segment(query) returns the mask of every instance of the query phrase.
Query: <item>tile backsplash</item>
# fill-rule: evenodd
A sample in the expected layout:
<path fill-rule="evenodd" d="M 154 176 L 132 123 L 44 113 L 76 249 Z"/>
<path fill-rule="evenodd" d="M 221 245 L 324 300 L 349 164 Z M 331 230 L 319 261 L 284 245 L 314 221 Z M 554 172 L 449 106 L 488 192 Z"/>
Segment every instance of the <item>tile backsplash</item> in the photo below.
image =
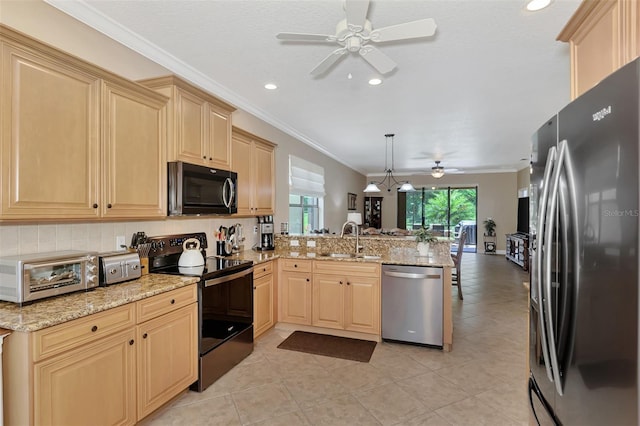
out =
<path fill-rule="evenodd" d="M 257 235 L 253 234 L 253 229 L 257 222 L 256 218 L 244 218 L 240 219 L 216 217 L 210 218 L 181 218 L 153 221 L 86 223 L 43 224 L 18 225 L 4 224 L 0 225 L 0 256 L 67 250 L 87 250 L 101 252 L 113 251 L 120 249 L 116 244 L 116 237 L 124 235 L 126 244 L 130 244 L 133 232 L 143 231 L 150 236 L 197 232 L 206 232 L 209 245 L 207 251 L 208 255 L 215 255 L 214 232 L 221 226 L 229 226 L 239 223 L 243 226 L 245 240 L 244 244 L 245 250 L 250 250 L 257 241 Z"/>

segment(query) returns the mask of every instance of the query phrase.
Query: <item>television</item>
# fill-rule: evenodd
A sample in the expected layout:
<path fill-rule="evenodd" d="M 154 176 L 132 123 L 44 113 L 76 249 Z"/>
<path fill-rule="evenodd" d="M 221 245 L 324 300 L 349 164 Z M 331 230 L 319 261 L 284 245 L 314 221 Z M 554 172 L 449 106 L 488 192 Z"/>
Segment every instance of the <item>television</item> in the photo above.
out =
<path fill-rule="evenodd" d="M 517 233 L 529 234 L 529 197 L 522 197 L 518 199 L 517 222 Z"/>

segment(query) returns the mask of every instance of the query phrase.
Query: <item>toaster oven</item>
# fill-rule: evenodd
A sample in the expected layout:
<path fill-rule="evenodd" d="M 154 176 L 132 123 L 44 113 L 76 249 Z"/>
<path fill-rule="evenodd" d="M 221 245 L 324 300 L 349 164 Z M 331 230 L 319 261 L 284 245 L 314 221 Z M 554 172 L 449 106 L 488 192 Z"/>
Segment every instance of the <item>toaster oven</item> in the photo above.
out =
<path fill-rule="evenodd" d="M 98 257 L 96 252 L 76 251 L 61 251 L 55 252 L 29 254 L 0 257 L 0 300 L 22 304 L 23 303 L 72 292 L 92 289 L 98 286 Z"/>

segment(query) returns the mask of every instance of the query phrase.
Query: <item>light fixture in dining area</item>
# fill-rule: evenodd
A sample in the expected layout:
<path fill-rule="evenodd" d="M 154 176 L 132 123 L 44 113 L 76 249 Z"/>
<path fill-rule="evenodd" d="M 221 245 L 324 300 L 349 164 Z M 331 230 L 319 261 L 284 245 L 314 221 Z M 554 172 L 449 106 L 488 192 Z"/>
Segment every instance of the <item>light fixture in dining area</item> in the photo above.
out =
<path fill-rule="evenodd" d="M 385 177 L 379 182 L 371 181 L 363 191 L 366 193 L 381 192 L 380 186 L 385 186 L 390 193 L 393 187 L 398 186 L 398 191 L 401 192 L 416 191 L 412 184 L 408 181 L 399 182 L 393 175 L 394 161 L 394 138 L 395 134 L 385 134 L 386 141 L 385 150 Z M 390 151 L 391 163 L 390 168 L 388 164 L 389 154 Z"/>
<path fill-rule="evenodd" d="M 437 179 L 439 179 L 443 177 L 445 173 L 444 167 L 440 166 L 440 160 L 435 160 L 436 166 L 432 167 L 431 176 Z"/>

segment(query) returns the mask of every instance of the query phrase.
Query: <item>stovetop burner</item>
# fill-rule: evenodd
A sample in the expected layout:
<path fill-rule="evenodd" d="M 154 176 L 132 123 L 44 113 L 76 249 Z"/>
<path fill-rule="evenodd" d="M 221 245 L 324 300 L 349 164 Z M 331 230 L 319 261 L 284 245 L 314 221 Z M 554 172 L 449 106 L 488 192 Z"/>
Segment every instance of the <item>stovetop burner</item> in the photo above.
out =
<path fill-rule="evenodd" d="M 204 267 L 180 267 L 176 264 L 160 268 L 153 271 L 155 273 L 176 275 L 197 276 L 206 279 L 228 274 L 238 271 L 250 268 L 253 264 L 252 261 L 214 256 L 206 258 Z"/>
<path fill-rule="evenodd" d="M 149 272 L 153 273 L 194 276 L 200 277 L 205 280 L 230 274 L 251 268 L 254 262 L 250 261 L 234 258 L 217 256 L 205 257 L 205 266 L 184 268 L 178 266 L 179 258 L 183 251 L 183 242 L 190 238 L 195 238 L 199 240 L 203 256 L 206 256 L 207 238 L 205 232 L 196 232 L 198 233 L 169 235 L 164 236 L 148 237 L 147 241 L 151 246 L 149 254 Z"/>

